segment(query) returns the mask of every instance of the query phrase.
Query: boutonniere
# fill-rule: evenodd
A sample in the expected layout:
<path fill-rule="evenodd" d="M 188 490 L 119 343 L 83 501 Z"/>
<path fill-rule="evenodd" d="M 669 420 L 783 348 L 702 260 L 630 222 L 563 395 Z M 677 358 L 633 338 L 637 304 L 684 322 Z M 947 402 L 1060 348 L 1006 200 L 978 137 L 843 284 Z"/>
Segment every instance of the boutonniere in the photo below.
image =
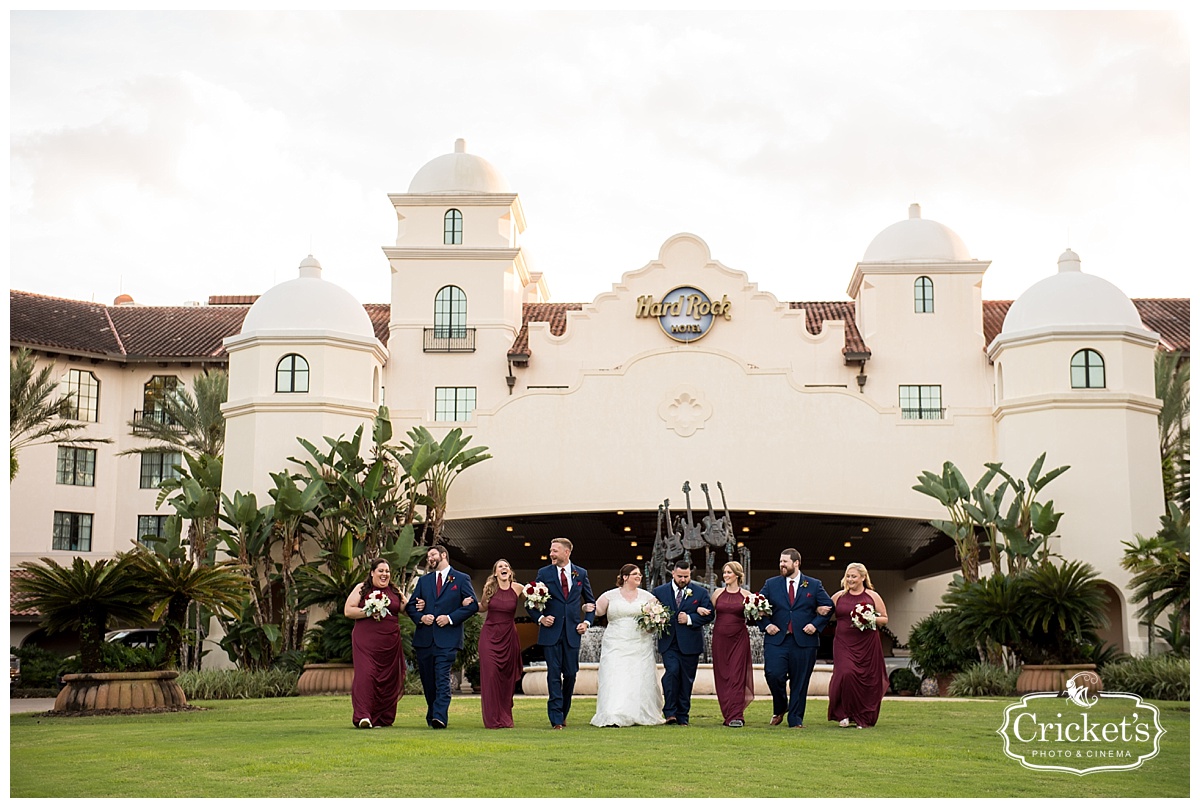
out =
<path fill-rule="evenodd" d="M 692 595 L 692 591 L 690 587 L 683 589 L 682 595 L 686 598 L 690 598 Z"/>
<path fill-rule="evenodd" d="M 800 585 L 801 588 L 807 588 L 809 584 L 807 580 L 802 580 L 801 584 Z"/>

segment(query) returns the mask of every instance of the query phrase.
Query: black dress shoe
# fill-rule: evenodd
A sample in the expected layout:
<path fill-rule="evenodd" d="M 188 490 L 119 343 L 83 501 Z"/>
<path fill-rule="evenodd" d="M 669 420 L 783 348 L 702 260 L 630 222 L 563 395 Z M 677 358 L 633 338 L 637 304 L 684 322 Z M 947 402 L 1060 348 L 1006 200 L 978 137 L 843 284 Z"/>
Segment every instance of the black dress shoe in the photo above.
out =
<path fill-rule="evenodd" d="M 783 714 L 774 715 L 770 721 L 770 726 L 776 726 L 782 723 L 784 716 Z"/>
<path fill-rule="evenodd" d="M 665 718 L 665 724 L 674 724 L 678 723 L 678 719 L 674 716 L 670 716 Z"/>
<path fill-rule="evenodd" d="M 431 720 L 430 724 L 433 729 L 444 729 L 447 727 L 446 723 L 436 718 Z"/>

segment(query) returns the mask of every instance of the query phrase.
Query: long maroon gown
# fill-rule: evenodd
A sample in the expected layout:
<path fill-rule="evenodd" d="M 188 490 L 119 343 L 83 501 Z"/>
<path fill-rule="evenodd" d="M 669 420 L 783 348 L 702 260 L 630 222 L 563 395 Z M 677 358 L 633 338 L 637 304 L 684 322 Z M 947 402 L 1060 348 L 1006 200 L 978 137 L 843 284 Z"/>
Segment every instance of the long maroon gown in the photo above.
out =
<path fill-rule="evenodd" d="M 870 629 L 860 630 L 852 624 L 851 613 L 856 605 L 864 603 L 874 606 L 874 601 L 865 589 L 860 595 L 842 594 L 835 607 L 836 623 L 833 651 L 834 661 L 829 693 L 828 720 L 837 721 L 848 718 L 862 728 L 874 726 L 878 719 L 881 703 L 888 684 L 879 631 Z"/>
<path fill-rule="evenodd" d="M 712 635 L 712 650 L 714 683 L 724 723 L 728 724 L 732 720 L 744 720 L 744 713 L 747 706 L 754 698 L 754 683 L 749 635 L 744 612 L 745 597 L 740 593 L 730 593 L 722 587 L 714 601 L 715 613 Z"/>
<path fill-rule="evenodd" d="M 402 697 L 406 668 L 398 619 L 400 601 L 397 592 L 390 587 L 385 590 L 390 602 L 388 614 L 379 620 L 369 617 L 355 620 L 352 635 L 354 671 L 352 689 L 353 725 L 357 727 L 362 718 L 368 718 L 374 727 L 390 726 L 394 723 L 398 700 Z M 365 591 L 359 607 L 366 603 Z"/>
<path fill-rule="evenodd" d="M 478 647 L 480 668 L 482 717 L 485 728 L 513 728 L 513 697 L 516 685 L 522 675 L 521 647 L 515 624 L 515 616 L 518 600 L 515 588 L 498 589 L 489 602 L 486 617 L 481 630 Z"/>

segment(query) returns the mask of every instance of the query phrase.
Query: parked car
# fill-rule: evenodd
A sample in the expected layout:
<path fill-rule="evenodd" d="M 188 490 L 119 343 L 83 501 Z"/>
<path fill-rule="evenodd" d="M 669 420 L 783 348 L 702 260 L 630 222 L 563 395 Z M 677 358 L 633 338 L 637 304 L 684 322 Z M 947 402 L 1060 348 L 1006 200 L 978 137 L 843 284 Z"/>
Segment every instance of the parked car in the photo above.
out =
<path fill-rule="evenodd" d="M 20 686 L 21 681 L 21 660 L 15 655 L 10 653 L 10 689 Z"/>
<path fill-rule="evenodd" d="M 105 642 L 116 642 L 129 647 L 146 648 L 151 649 L 155 647 L 158 641 L 159 628 L 135 628 L 133 629 L 120 629 L 107 632 L 104 637 Z"/>

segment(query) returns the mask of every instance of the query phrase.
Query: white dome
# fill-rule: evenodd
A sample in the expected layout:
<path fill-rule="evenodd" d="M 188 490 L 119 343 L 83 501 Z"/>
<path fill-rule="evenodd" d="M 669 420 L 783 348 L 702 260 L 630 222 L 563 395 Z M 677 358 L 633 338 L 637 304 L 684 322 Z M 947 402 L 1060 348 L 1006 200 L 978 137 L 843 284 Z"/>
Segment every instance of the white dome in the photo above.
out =
<path fill-rule="evenodd" d="M 459 138 L 455 144 L 455 152 L 435 158 L 423 166 L 412 179 L 408 190 L 410 194 L 471 193 L 511 193 L 507 183 L 497 170 L 487 161 L 480 157 L 465 152 L 465 141 Z"/>
<path fill-rule="evenodd" d="M 1082 326 L 1108 328 L 1146 330 L 1134 304 L 1117 286 L 1097 276 L 1081 272 L 1079 256 L 1069 249 L 1059 257 L 1057 273 L 1036 283 L 1024 292 L 1010 307 L 1002 328 L 1002 333 L 1009 334 L 1034 330 L 1052 330 L 1059 327 Z"/>
<path fill-rule="evenodd" d="M 920 206 L 912 203 L 909 207 L 909 218 L 887 227 L 872 240 L 862 259 L 864 263 L 887 262 L 956 262 L 972 260 L 965 244 L 955 232 L 940 223 L 920 218 Z"/>
<path fill-rule="evenodd" d="M 375 338 L 373 326 L 363 306 L 345 289 L 321 278 L 321 265 L 310 255 L 300 264 L 300 277 L 276 285 L 260 296 L 247 313 L 242 325 L 241 333 L 308 330 L 338 332 L 369 339 Z"/>

